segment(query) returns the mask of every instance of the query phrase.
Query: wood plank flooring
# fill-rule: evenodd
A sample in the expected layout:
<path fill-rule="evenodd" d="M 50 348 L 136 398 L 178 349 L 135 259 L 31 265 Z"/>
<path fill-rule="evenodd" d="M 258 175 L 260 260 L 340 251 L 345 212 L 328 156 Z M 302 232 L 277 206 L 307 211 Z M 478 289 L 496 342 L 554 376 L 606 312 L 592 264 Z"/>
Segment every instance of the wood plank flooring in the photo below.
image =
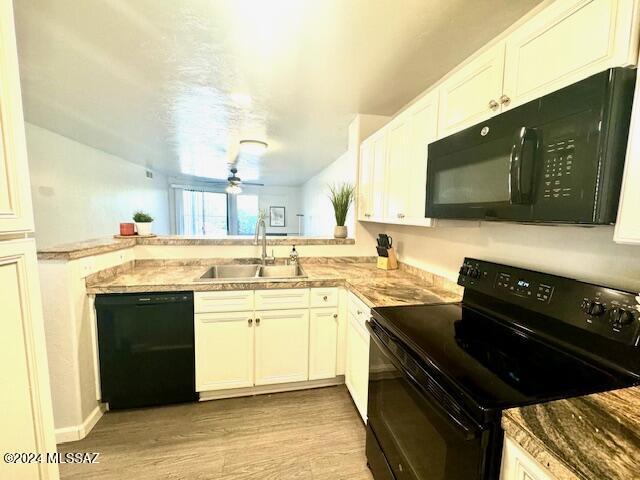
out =
<path fill-rule="evenodd" d="M 101 480 L 113 479 L 142 480 L 161 479 L 272 480 L 372 480 L 364 454 L 365 430 L 345 387 L 339 386 L 317 389 L 136 410 L 108 412 L 99 422 L 91 433 L 83 440 L 59 445 L 60 452 L 100 452 L 99 464 L 61 465 L 61 478 Z"/>

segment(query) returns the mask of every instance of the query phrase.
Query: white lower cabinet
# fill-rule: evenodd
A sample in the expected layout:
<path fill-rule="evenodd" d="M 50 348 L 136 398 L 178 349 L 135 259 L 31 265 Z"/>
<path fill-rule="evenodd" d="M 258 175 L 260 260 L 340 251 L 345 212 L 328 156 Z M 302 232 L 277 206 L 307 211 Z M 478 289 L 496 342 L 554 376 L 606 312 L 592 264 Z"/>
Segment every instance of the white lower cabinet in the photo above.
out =
<path fill-rule="evenodd" d="M 367 417 L 368 384 L 369 370 L 369 346 L 370 338 L 364 323 L 370 319 L 370 308 L 353 293 L 349 292 L 346 349 L 345 383 L 362 418 L 366 423 Z"/>
<path fill-rule="evenodd" d="M 202 391 L 249 387 L 254 385 L 254 343 L 253 312 L 249 312 L 213 313 L 195 314 L 195 321 L 196 392 Z"/>
<path fill-rule="evenodd" d="M 194 292 L 195 314 L 194 318 L 196 381 L 196 391 L 209 392 L 315 380 L 332 379 L 343 373 L 344 364 L 345 334 L 342 310 L 346 310 L 346 299 L 337 287 L 322 288 L 261 290 L 253 291 Z M 323 308 L 309 308 L 309 304 Z M 256 305 L 255 309 L 246 307 Z"/>
<path fill-rule="evenodd" d="M 310 310 L 309 337 L 309 380 L 315 380 L 335 377 L 337 364 L 337 348 L 339 325 L 339 314 L 337 308 L 318 308 Z"/>
<path fill-rule="evenodd" d="M 358 319 L 349 313 L 347 329 L 347 353 L 345 377 L 345 383 L 362 418 L 366 423 L 367 417 L 368 384 L 369 360 L 369 336 L 365 329 L 363 333 L 363 326 L 358 325 Z"/>
<path fill-rule="evenodd" d="M 2 394 L 0 417 L 2 432 L 0 439 L 0 449 L 4 452 L 27 452 L 43 454 L 56 451 L 42 313 L 37 266 L 35 242 L 31 239 L 0 242 L 0 321 L 2 325 L 2 335 L 0 339 L 0 390 Z M 44 463 L 18 464 L 2 462 L 0 466 L 0 478 L 22 480 L 59 478 L 57 465 Z"/>
<path fill-rule="evenodd" d="M 304 308 L 299 310 L 288 310 L 256 311 L 255 326 L 255 385 L 262 385 L 303 381 L 308 380 L 309 330 L 309 310 Z"/>
<path fill-rule="evenodd" d="M 500 480 L 555 480 L 555 478 L 516 443 L 509 437 L 505 435 Z"/>

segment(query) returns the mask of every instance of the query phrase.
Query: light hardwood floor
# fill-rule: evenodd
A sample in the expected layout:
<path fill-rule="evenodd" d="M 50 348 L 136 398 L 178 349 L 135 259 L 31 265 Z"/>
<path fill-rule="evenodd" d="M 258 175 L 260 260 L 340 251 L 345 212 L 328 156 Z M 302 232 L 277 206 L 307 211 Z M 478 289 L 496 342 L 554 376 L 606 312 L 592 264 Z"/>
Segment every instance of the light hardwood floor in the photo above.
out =
<path fill-rule="evenodd" d="M 371 480 L 364 453 L 365 429 L 345 387 L 339 386 L 309 390 L 136 410 L 109 412 L 99 422 L 91 433 L 83 440 L 58 446 L 60 452 L 100 452 L 99 464 L 85 465 L 61 465 L 61 478 L 66 479 L 109 480 L 113 479 L 142 480 L 160 479 L 279 480 L 298 479 L 321 480 Z"/>

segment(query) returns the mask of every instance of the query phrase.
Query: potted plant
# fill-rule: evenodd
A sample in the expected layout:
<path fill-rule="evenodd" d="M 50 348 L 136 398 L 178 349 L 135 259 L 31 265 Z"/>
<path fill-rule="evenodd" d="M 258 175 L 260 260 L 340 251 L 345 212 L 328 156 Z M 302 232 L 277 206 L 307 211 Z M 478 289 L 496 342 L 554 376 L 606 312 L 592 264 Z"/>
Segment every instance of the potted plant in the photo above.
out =
<path fill-rule="evenodd" d="M 333 185 L 329 186 L 329 198 L 333 206 L 336 220 L 336 226 L 334 232 L 334 238 L 346 238 L 348 233 L 345 224 L 347 215 L 350 207 L 354 201 L 355 189 L 353 185 L 347 183 L 343 183 L 339 186 Z"/>
<path fill-rule="evenodd" d="M 148 236 L 152 235 L 152 227 L 153 217 L 147 213 L 140 211 L 134 213 L 133 217 L 136 227 L 137 234 L 140 236 Z"/>

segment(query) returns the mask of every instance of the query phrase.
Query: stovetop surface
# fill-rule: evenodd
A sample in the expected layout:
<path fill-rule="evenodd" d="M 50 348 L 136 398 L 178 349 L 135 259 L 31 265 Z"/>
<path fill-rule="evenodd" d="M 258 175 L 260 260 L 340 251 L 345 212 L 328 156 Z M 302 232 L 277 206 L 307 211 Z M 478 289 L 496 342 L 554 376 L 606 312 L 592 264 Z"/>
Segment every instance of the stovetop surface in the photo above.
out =
<path fill-rule="evenodd" d="M 630 379 L 595 366 L 577 357 L 543 342 L 529 334 L 510 327 L 461 303 L 453 304 L 389 307 L 380 307 L 373 310 L 374 320 L 399 339 L 440 383 L 454 397 L 461 396 L 485 410 L 502 409 L 599 392 L 632 385 Z"/>

